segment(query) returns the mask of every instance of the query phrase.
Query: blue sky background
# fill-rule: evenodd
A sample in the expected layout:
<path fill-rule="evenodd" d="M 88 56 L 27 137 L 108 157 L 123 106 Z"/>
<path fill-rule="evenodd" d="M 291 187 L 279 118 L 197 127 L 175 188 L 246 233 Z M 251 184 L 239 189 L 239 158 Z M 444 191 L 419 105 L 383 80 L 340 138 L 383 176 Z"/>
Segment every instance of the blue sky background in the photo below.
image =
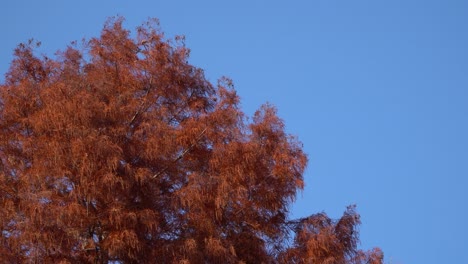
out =
<path fill-rule="evenodd" d="M 387 263 L 397 264 L 402 263 L 468 263 L 467 195 L 468 180 L 468 1 L 376 0 L 240 1 L 133 1 L 113 0 L 89 1 L 16 0 L 3 2 L 0 8 L 0 75 L 4 75 L 12 58 L 13 50 L 18 43 L 34 38 L 42 42 L 42 51 L 50 55 L 73 40 L 98 36 L 107 17 L 119 14 L 126 18 L 126 27 L 132 30 L 150 17 L 158 17 L 167 36 L 185 34 L 187 46 L 192 49 L 191 63 L 205 69 L 208 78 L 214 83 L 222 74 L 231 77 L 241 98 L 244 111 L 250 115 L 266 100 L 277 106 L 289 132 L 301 138 L 310 161 L 305 177 L 307 186 L 292 209 L 293 217 L 299 217 L 322 211 L 337 219 L 349 204 L 356 204 L 362 217 L 361 237 L 363 249 L 378 246 L 384 250 Z"/>

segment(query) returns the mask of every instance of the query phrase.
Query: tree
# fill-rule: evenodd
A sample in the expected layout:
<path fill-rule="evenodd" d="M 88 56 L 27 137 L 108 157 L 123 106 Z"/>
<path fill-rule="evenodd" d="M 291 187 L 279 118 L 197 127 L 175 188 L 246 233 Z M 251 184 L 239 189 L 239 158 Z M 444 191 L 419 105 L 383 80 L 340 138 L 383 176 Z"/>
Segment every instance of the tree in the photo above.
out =
<path fill-rule="evenodd" d="M 166 41 L 156 21 L 152 19 L 137 29 L 135 39 L 122 25 L 123 18 L 114 18 L 106 23 L 99 38 L 86 41 L 82 47 L 72 44 L 54 58 L 35 56 L 34 41 L 19 45 L 4 84 L 0 88 L 0 230 L 0 261 L 11 263 L 382 263 L 383 255 L 379 249 L 365 253 L 357 249 L 359 216 L 351 206 L 337 222 L 320 213 L 297 221 L 288 219 L 288 207 L 304 184 L 302 177 L 307 161 L 300 142 L 285 132 L 283 123 L 273 106 L 266 104 L 257 111 L 250 122 L 239 108 L 239 99 L 229 78 L 222 78 L 216 87 L 207 81 L 202 70 L 188 63 L 189 50 L 185 46 L 182 37 Z"/>

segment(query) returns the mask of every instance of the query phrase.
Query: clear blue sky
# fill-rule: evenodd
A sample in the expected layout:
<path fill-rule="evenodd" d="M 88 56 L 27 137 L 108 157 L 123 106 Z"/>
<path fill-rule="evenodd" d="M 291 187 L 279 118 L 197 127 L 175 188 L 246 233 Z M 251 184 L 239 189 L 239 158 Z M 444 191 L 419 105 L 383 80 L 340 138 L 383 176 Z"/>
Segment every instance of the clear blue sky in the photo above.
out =
<path fill-rule="evenodd" d="M 384 250 L 387 262 L 413 264 L 468 263 L 467 194 L 468 178 L 468 1 L 377 0 L 239 1 L 135 1 L 111 0 L 89 1 L 16 0 L 3 2 L 0 11 L 1 40 L 0 45 L 0 74 L 4 75 L 10 63 L 14 46 L 32 37 L 43 42 L 42 50 L 50 55 L 71 41 L 98 35 L 107 17 L 119 14 L 126 17 L 126 27 L 133 29 L 149 17 L 157 17 L 168 36 L 184 34 L 192 51 L 191 62 L 205 70 L 209 79 L 214 82 L 223 74 L 232 78 L 241 97 L 243 110 L 250 114 L 264 102 L 268 101 L 277 106 L 289 132 L 301 138 L 310 161 L 305 177 L 307 186 L 292 209 L 295 217 L 323 211 L 335 218 L 339 217 L 347 204 L 357 204 L 362 217 L 361 236 L 363 249 L 378 246 Z"/>

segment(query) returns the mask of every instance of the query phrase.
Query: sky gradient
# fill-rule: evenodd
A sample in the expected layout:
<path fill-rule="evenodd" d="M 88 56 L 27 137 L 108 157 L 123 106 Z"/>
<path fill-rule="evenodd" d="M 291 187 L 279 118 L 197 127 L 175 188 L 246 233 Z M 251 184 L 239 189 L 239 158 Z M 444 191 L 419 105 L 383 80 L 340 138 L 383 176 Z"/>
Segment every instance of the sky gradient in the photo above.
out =
<path fill-rule="evenodd" d="M 223 75 L 233 79 L 245 112 L 250 116 L 262 103 L 269 102 L 277 106 L 279 115 L 284 119 L 287 131 L 299 137 L 310 160 L 305 176 L 307 186 L 291 209 L 293 218 L 323 211 L 337 219 L 349 204 L 356 204 L 362 220 L 361 233 L 361 248 L 382 247 L 387 263 L 400 264 L 468 263 L 468 229 L 465 224 L 467 219 L 468 153 L 468 1 L 371 0 L 247 1 L 132 1 L 115 0 L 89 1 L 18 0 L 3 2 L 0 9 L 0 23 L 2 38 L 0 45 L 0 82 L 8 69 L 15 46 L 32 38 L 43 42 L 40 51 L 50 56 L 74 40 L 98 36 L 107 17 L 121 15 L 126 18 L 125 26 L 132 31 L 149 17 L 159 18 L 162 29 L 168 37 L 185 34 L 187 46 L 192 50 L 190 62 L 204 69 L 208 79 L 214 83 Z"/>

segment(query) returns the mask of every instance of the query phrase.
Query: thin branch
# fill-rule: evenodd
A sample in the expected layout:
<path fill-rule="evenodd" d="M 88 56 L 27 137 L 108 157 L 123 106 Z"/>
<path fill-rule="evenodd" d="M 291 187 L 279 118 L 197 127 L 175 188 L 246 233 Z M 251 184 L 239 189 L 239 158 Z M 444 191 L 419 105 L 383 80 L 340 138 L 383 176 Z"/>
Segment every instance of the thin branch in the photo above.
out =
<path fill-rule="evenodd" d="M 146 91 L 146 92 L 142 101 L 138 109 L 135 113 L 131 119 L 129 123 L 130 125 L 130 127 L 138 116 L 139 115 L 144 112 L 144 107 L 143 107 L 146 101 L 146 98 L 149 92 L 150 91 Z"/>
<path fill-rule="evenodd" d="M 149 84 L 147 88 L 146 90 L 145 88 L 145 93 L 142 99 L 142 101 L 138 109 L 131 119 L 130 120 L 129 124 L 132 125 L 135 120 L 138 116 L 139 115 L 145 111 L 147 110 L 145 109 L 144 111 L 144 105 L 146 101 L 146 100 L 151 88 L 152 88 L 152 81 L 153 79 L 151 75 L 149 82 Z"/>
<path fill-rule="evenodd" d="M 172 163 L 175 163 L 181 159 L 196 146 L 201 139 L 205 132 L 206 132 L 207 128 L 205 128 L 198 136 L 192 144 L 180 154 L 177 158 L 172 161 Z M 165 172 L 166 172 L 169 167 L 170 166 L 166 166 L 160 171 L 156 174 L 152 176 L 153 179 L 158 177 Z"/>

